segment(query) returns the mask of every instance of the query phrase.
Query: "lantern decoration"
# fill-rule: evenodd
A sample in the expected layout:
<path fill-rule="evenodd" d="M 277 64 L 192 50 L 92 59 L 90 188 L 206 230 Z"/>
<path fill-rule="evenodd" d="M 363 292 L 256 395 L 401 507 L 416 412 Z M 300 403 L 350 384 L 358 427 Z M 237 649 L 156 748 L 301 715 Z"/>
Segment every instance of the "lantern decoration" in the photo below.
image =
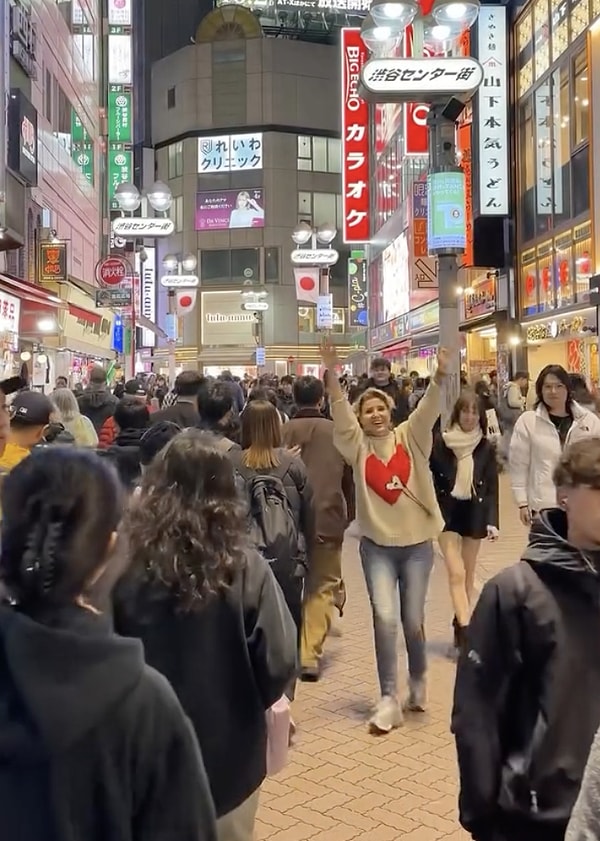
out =
<path fill-rule="evenodd" d="M 559 264 L 559 282 L 561 287 L 567 286 L 569 279 L 569 265 L 567 260 L 562 260 Z"/>
<path fill-rule="evenodd" d="M 591 271 L 591 264 L 590 255 L 588 251 L 584 251 L 581 256 L 577 261 L 578 273 L 581 275 L 590 275 Z"/>
<path fill-rule="evenodd" d="M 551 272 L 549 266 L 543 266 L 541 274 L 542 285 L 545 292 L 548 292 L 551 282 Z"/>
<path fill-rule="evenodd" d="M 525 286 L 526 292 L 528 297 L 533 297 L 535 290 L 535 279 L 534 275 L 530 273 L 526 277 L 525 282 Z"/>

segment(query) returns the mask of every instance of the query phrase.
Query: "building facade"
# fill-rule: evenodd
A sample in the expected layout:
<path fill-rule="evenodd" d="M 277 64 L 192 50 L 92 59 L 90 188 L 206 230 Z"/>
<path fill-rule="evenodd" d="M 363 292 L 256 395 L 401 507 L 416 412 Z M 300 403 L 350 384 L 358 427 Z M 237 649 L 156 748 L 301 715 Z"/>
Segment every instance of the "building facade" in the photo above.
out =
<path fill-rule="evenodd" d="M 200 280 L 194 312 L 180 319 L 178 364 L 198 364 L 209 371 L 227 366 L 238 370 L 254 370 L 256 345 L 266 348 L 265 366 L 268 370 L 313 372 L 318 369 L 316 307 L 297 303 L 290 253 L 295 247 L 290 235 L 300 220 L 315 226 L 333 224 L 339 233 L 333 244 L 341 256 L 329 275 L 334 307 L 334 329 L 345 354 L 351 353 L 353 334 L 348 324 L 347 297 L 349 249 L 342 243 L 341 158 L 339 93 L 340 53 L 336 45 L 266 37 L 255 16 L 241 6 L 214 10 L 202 21 L 192 44 L 154 64 L 152 79 L 152 119 L 157 176 L 171 186 L 176 234 L 159 249 L 158 261 L 167 252 L 197 255 Z M 242 309 L 243 292 L 264 291 L 268 308 L 258 321 Z M 167 294 L 159 288 L 158 324 L 166 319 Z"/>

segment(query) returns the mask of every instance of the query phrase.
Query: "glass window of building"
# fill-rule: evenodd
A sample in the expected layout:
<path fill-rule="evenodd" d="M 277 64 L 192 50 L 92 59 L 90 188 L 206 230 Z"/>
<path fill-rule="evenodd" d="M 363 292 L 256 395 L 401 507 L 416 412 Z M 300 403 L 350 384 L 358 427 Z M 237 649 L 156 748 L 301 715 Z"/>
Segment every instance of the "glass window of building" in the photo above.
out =
<path fill-rule="evenodd" d="M 588 71 L 587 52 L 584 50 L 576 56 L 573 64 L 574 76 L 573 119 L 573 138 L 574 146 L 576 147 L 589 139 L 589 121 L 590 117 Z"/>
<path fill-rule="evenodd" d="M 179 233 L 183 231 L 183 196 L 178 196 L 173 198 L 172 205 L 169 214 L 174 223 L 176 232 Z"/>
<path fill-rule="evenodd" d="M 173 179 L 183 175 L 183 141 L 179 141 L 179 142 L 172 144 L 168 147 L 168 178 Z"/>
<path fill-rule="evenodd" d="M 45 73 L 44 100 L 45 104 L 44 108 L 46 120 L 52 125 L 53 121 L 52 100 L 53 78 L 51 73 L 47 67 Z"/>
<path fill-rule="evenodd" d="M 600 16 L 600 0 L 591 0 L 591 21 L 594 22 L 596 18 Z"/>
<path fill-rule="evenodd" d="M 312 193 L 301 191 L 298 194 L 298 214 L 300 219 L 309 221 L 312 225 Z"/>
<path fill-rule="evenodd" d="M 258 283 L 260 278 L 259 257 L 260 250 L 256 248 L 231 249 L 231 279 L 239 281 L 250 281 L 253 283 Z"/>
<path fill-rule="evenodd" d="M 225 283 L 229 282 L 230 278 L 230 253 L 228 249 L 222 250 L 201 250 L 200 257 L 201 276 L 203 285 Z"/>
<path fill-rule="evenodd" d="M 60 145 L 71 155 L 72 106 L 68 98 L 61 86 L 59 84 L 58 89 L 58 111 L 57 138 Z"/>
<path fill-rule="evenodd" d="M 574 153 L 571 161 L 573 190 L 573 217 L 575 218 L 590 210 L 589 171 L 589 146 L 588 143 Z"/>
<path fill-rule="evenodd" d="M 337 138 L 330 138 L 306 135 L 298 135 L 297 166 L 298 170 L 302 170 L 337 174 L 341 173 L 341 140 Z"/>
<path fill-rule="evenodd" d="M 536 165 L 536 158 L 534 140 L 532 100 L 530 96 L 519 108 L 519 129 L 520 169 L 519 174 L 520 208 L 519 218 L 521 239 L 525 241 L 533 239 L 535 235 Z"/>
<path fill-rule="evenodd" d="M 589 12 L 589 0 L 572 0 L 571 5 L 570 25 L 571 31 L 571 41 L 573 41 L 583 32 L 587 30 L 590 21 Z"/>
<path fill-rule="evenodd" d="M 554 252 L 555 256 L 554 267 L 554 283 L 556 295 L 556 303 L 559 308 L 574 303 L 573 272 L 573 259 L 572 232 L 570 229 L 566 234 L 556 237 L 554 241 Z"/>
<path fill-rule="evenodd" d="M 564 52 L 567 48 L 569 43 L 569 7 L 568 0 L 561 0 L 552 7 L 552 52 L 553 60 L 556 61 Z"/>
<path fill-rule="evenodd" d="M 277 282 L 279 279 L 279 248 L 275 247 L 265 248 L 265 280 L 268 282 Z"/>
<path fill-rule="evenodd" d="M 533 80 L 533 31 L 531 10 L 528 10 L 519 21 L 517 25 L 517 42 L 518 90 L 519 96 L 523 96 L 531 87 Z"/>
<path fill-rule="evenodd" d="M 573 238 L 575 245 L 575 275 L 576 295 L 578 303 L 584 303 L 589 301 L 589 279 L 592 274 L 592 254 L 591 223 L 588 221 L 574 228 L 573 234 Z"/>
<path fill-rule="evenodd" d="M 535 62 L 535 78 L 538 79 L 547 71 L 550 65 L 549 8 L 548 0 L 536 0 L 533 7 L 534 19 L 534 40 Z"/>
<path fill-rule="evenodd" d="M 167 109 L 170 110 L 176 108 L 176 88 L 172 87 L 167 90 Z"/>
<path fill-rule="evenodd" d="M 316 226 L 321 225 L 326 223 L 331 224 L 337 224 L 337 197 L 335 193 L 318 193 L 316 191 L 313 195 L 313 224 Z"/>

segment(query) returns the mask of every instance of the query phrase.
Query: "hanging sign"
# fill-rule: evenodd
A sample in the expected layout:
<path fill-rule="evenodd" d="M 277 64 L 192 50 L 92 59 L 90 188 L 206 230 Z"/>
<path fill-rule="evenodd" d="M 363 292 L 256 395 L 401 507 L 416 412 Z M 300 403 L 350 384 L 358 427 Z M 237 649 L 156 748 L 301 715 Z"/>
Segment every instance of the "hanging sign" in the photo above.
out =
<path fill-rule="evenodd" d="M 368 52 L 358 28 L 342 28 L 341 35 L 342 65 L 341 71 L 342 89 L 342 159 L 343 190 L 342 194 L 343 214 L 343 242 L 361 244 L 370 240 L 369 209 L 369 110 L 367 102 L 358 94 L 360 73 L 368 57 Z"/>
<path fill-rule="evenodd" d="M 40 282 L 67 282 L 67 246 L 65 242 L 41 242 L 39 246 L 39 260 Z"/>
<path fill-rule="evenodd" d="M 360 93 L 369 101 L 445 103 L 451 96 L 467 102 L 474 95 L 483 80 L 483 68 L 478 61 L 470 57 L 444 57 L 428 58 L 394 58 L 372 59 L 363 67 L 360 78 Z"/>

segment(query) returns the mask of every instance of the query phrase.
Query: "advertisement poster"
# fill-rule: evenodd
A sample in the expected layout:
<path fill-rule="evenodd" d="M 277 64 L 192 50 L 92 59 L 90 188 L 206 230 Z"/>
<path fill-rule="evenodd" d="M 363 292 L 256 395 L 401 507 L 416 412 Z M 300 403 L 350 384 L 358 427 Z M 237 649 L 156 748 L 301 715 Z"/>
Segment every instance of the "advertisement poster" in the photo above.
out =
<path fill-rule="evenodd" d="M 243 134 L 216 136 L 207 138 L 199 138 L 198 145 L 198 173 L 209 173 L 244 171 L 262 169 L 263 163 L 263 136 L 261 132 L 254 134 Z"/>
<path fill-rule="evenodd" d="M 262 228 L 265 224 L 265 215 L 262 189 L 207 191 L 197 193 L 196 204 L 196 220 L 195 227 L 196 231 L 222 230 L 248 228 Z"/>
<path fill-rule="evenodd" d="M 407 235 L 405 231 L 385 249 L 382 256 L 383 321 L 386 322 L 407 312 L 410 307 L 410 273 Z"/>
<path fill-rule="evenodd" d="M 454 172 L 445 172 L 429 174 L 427 179 L 428 215 L 428 247 L 430 253 L 442 252 L 446 249 L 456 250 L 465 249 L 466 245 L 465 190 L 465 173 L 461 170 Z"/>

